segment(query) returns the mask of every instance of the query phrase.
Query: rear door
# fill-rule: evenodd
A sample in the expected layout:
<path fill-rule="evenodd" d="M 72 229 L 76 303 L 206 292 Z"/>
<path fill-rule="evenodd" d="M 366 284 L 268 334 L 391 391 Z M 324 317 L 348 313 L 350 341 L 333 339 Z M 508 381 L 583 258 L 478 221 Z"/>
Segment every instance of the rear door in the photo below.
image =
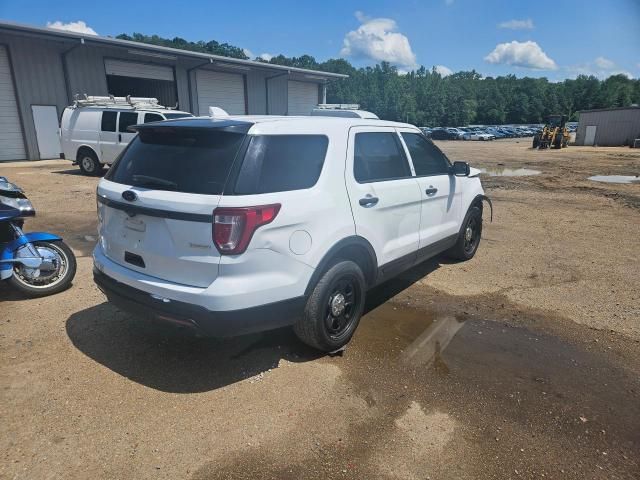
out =
<path fill-rule="evenodd" d="M 219 202 L 221 193 L 235 157 L 245 136 L 245 132 L 231 132 L 213 129 L 194 131 L 176 128 L 148 127 L 134 139 L 129 147 L 100 183 L 98 193 L 100 228 L 100 243 L 106 256 L 120 265 L 150 276 L 190 286 L 203 287 L 210 285 L 217 276 L 220 256 L 212 241 L 212 213 Z"/>
<path fill-rule="evenodd" d="M 399 136 L 394 128 L 377 127 L 352 127 L 349 134 L 346 181 L 357 234 L 370 241 L 376 252 L 379 265 L 383 266 L 383 275 L 390 275 L 414 262 L 419 242 L 419 231 L 421 207 L 421 196 L 418 183 L 414 177 Z"/>
<path fill-rule="evenodd" d="M 450 164 L 442 152 L 430 141 L 417 131 L 409 129 L 399 129 L 407 153 L 410 157 L 415 171 L 422 201 L 420 228 L 420 249 L 422 254 L 429 256 L 434 249 L 458 233 L 459 223 L 461 192 L 455 176 L 450 174 Z"/>

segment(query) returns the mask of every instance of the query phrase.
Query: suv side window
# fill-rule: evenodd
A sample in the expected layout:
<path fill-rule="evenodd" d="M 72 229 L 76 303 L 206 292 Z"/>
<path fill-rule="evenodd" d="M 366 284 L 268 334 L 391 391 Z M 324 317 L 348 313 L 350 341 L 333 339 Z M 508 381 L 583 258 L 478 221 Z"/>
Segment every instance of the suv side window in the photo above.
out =
<path fill-rule="evenodd" d="M 429 141 L 421 135 L 416 133 L 401 133 L 406 144 L 412 159 L 415 171 L 417 176 L 442 175 L 449 173 L 449 163 L 443 153 Z"/>
<path fill-rule="evenodd" d="M 113 111 L 102 111 L 101 127 L 101 131 L 111 132 L 115 132 L 116 130 L 117 112 Z"/>
<path fill-rule="evenodd" d="M 128 132 L 127 127 L 138 124 L 138 112 L 120 112 L 119 123 L 119 127 L 118 132 Z"/>
<path fill-rule="evenodd" d="M 310 188 L 317 182 L 323 166 L 328 146 L 328 138 L 323 135 L 257 135 L 251 137 L 242 165 L 239 172 L 234 191 L 235 194 L 255 194 L 288 191 Z"/>
<path fill-rule="evenodd" d="M 161 121 L 165 120 L 161 115 L 154 113 L 145 113 L 144 118 L 144 123 L 147 123 Z"/>
<path fill-rule="evenodd" d="M 393 132 L 367 132 L 363 133 L 356 133 L 354 149 L 354 175 L 357 183 L 365 183 L 411 177 L 410 168 L 397 134 Z"/>

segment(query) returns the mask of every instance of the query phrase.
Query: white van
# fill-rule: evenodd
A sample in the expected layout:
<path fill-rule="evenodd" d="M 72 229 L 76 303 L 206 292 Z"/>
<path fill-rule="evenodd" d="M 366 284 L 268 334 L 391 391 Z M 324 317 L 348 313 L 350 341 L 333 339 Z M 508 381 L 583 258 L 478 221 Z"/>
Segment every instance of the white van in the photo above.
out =
<path fill-rule="evenodd" d="M 61 118 L 60 139 L 63 152 L 62 157 L 73 161 L 73 165 L 78 165 L 84 175 L 100 175 L 104 165 L 111 165 L 137 133 L 128 130 L 129 126 L 140 124 L 193 116 L 191 113 L 170 109 L 158 104 L 156 98 L 104 97 L 86 97 L 82 100 L 76 100 L 73 106 L 66 107 Z"/>

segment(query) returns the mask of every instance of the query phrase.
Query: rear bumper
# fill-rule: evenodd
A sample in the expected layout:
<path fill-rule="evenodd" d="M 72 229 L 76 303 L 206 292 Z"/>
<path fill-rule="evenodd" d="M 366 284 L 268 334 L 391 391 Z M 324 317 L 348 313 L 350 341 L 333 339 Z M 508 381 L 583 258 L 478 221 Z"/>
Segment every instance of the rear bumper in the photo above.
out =
<path fill-rule="evenodd" d="M 108 300 L 122 310 L 144 317 L 190 327 L 196 329 L 205 335 L 217 337 L 229 337 L 273 329 L 292 325 L 303 311 L 305 303 L 305 297 L 298 297 L 273 303 L 238 310 L 220 311 L 211 311 L 204 307 L 153 295 L 120 282 L 94 268 L 94 281 L 101 291 L 107 296 Z"/>

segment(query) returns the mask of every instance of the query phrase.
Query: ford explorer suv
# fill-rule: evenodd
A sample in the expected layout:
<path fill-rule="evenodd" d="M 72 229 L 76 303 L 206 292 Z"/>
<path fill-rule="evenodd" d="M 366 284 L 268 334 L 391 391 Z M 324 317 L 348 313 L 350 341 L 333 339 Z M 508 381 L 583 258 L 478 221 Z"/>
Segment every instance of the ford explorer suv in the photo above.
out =
<path fill-rule="evenodd" d="M 156 98 L 106 97 L 87 97 L 87 100 L 77 100 L 73 106 L 66 107 L 62 114 L 60 130 L 60 141 L 63 152 L 62 157 L 73 161 L 74 165 L 78 165 L 84 175 L 100 175 L 105 165 L 111 165 L 136 134 L 128 130 L 128 126 L 194 116 L 190 113 L 169 109 L 157 104 Z"/>
<path fill-rule="evenodd" d="M 193 118 L 138 125 L 133 128 L 138 134 L 97 185 L 99 240 L 93 254 L 95 282 L 111 302 L 123 310 L 194 328 L 208 335 L 226 337 L 292 325 L 300 340 L 327 353 L 341 348 L 351 339 L 363 313 L 366 290 L 443 251 L 455 259 L 470 260 L 476 252 L 481 238 L 484 195 L 478 171 L 464 162 L 451 162 L 418 128 L 407 124 L 357 118 L 248 116 L 223 119 Z"/>

